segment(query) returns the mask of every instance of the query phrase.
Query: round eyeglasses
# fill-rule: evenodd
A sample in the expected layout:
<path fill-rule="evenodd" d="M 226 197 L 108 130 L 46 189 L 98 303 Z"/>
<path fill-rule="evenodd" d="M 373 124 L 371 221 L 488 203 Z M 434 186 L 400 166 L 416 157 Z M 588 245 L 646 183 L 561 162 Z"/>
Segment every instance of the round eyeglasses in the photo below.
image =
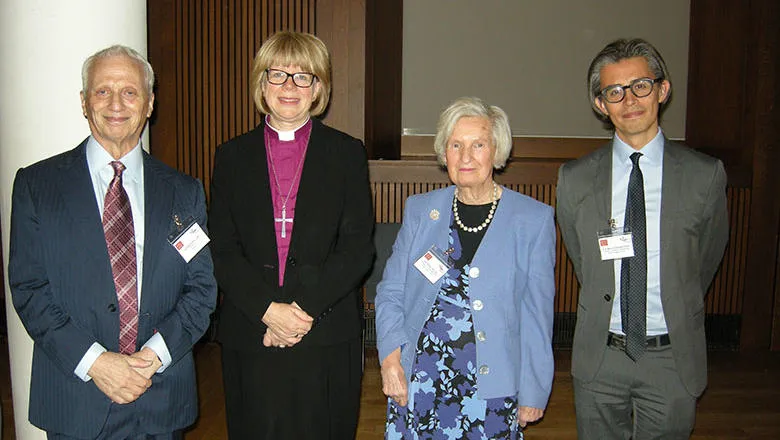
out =
<path fill-rule="evenodd" d="M 638 98 L 647 97 L 652 91 L 655 83 L 663 82 L 663 78 L 658 78 L 654 79 L 648 78 L 639 78 L 632 81 L 627 85 L 623 86 L 619 85 L 612 85 L 602 89 L 599 95 L 608 103 L 620 103 L 625 97 L 626 89 L 630 89 L 633 94 Z"/>
<path fill-rule="evenodd" d="M 292 78 L 293 82 L 297 87 L 306 88 L 311 87 L 316 77 L 314 74 L 306 72 L 289 73 L 282 70 L 274 69 L 266 69 L 266 76 L 269 83 L 275 85 L 283 85 L 290 76 Z"/>

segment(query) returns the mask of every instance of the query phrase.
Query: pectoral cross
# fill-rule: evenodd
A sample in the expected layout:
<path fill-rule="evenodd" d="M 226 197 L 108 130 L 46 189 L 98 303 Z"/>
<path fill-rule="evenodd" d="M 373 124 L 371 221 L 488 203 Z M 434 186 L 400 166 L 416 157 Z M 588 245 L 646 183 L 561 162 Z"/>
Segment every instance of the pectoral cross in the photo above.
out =
<path fill-rule="evenodd" d="M 286 224 L 288 223 L 292 224 L 293 222 L 293 218 L 290 218 L 286 217 L 286 207 L 283 206 L 281 212 L 281 216 L 280 218 L 276 218 L 274 219 L 276 223 L 281 223 L 281 238 L 286 238 Z"/>

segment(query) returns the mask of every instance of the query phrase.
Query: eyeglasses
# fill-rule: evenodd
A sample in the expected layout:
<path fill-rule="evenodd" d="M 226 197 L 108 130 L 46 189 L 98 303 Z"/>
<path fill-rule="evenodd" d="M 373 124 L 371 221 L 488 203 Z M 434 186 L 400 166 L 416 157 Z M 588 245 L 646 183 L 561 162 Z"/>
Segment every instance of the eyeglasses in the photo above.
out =
<path fill-rule="evenodd" d="M 617 85 L 612 85 L 602 89 L 599 95 L 606 101 L 609 103 L 620 103 L 625 97 L 626 89 L 630 89 L 637 98 L 647 97 L 652 91 L 655 83 L 663 82 L 663 78 L 658 78 L 654 79 L 648 78 L 639 78 L 630 82 L 630 84 L 625 86 Z"/>
<path fill-rule="evenodd" d="M 311 87 L 316 77 L 314 74 L 306 72 L 289 73 L 282 70 L 274 69 L 266 69 L 266 75 L 269 83 L 275 85 L 283 85 L 289 77 L 292 77 L 293 82 L 297 87 L 306 88 Z"/>

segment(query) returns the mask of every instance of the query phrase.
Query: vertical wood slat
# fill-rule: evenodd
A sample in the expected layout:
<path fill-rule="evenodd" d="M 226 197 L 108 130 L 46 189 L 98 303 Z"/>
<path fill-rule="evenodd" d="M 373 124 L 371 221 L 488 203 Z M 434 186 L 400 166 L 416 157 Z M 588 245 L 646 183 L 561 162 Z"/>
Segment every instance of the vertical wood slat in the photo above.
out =
<path fill-rule="evenodd" d="M 720 269 L 716 275 L 705 299 L 705 311 L 709 314 L 729 314 L 738 315 L 742 313 L 742 304 L 744 296 L 745 276 L 745 265 L 748 229 L 750 222 L 749 213 L 751 190 L 746 188 L 727 188 L 730 232 L 729 240 Z"/>

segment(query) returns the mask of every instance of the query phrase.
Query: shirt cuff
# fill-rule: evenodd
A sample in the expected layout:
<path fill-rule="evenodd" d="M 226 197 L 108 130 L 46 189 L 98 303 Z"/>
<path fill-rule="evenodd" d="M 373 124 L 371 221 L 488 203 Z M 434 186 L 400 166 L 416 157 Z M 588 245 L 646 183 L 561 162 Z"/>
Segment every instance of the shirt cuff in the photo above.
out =
<path fill-rule="evenodd" d="M 107 351 L 101 344 L 94 342 L 90 347 L 74 370 L 75 375 L 85 382 L 89 382 L 92 378 L 87 374 L 98 357 L 103 353 Z"/>
<path fill-rule="evenodd" d="M 153 350 L 162 363 L 162 366 L 155 373 L 162 373 L 172 362 L 172 358 L 162 335 L 158 331 L 144 344 L 142 348 L 148 347 Z"/>

